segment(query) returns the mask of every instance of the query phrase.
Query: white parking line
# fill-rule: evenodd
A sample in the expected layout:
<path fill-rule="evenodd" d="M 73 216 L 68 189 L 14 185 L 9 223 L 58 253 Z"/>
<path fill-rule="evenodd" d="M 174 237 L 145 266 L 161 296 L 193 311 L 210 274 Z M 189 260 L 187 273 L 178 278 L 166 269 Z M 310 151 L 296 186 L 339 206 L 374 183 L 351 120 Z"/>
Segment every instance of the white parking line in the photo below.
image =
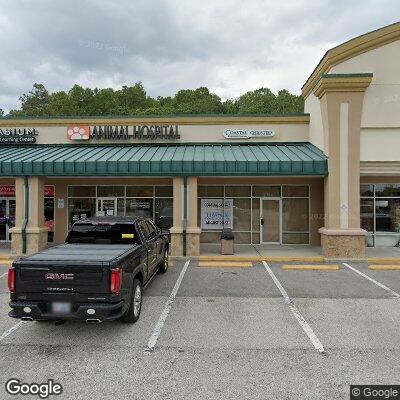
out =
<path fill-rule="evenodd" d="M 400 298 L 400 294 L 392 290 L 383 284 L 379 282 L 367 275 L 357 269 L 346 263 L 343 263 L 343 265 L 360 275 L 366 279 L 370 281 L 381 288 L 385 290 L 397 298 Z"/>
<path fill-rule="evenodd" d="M 264 266 L 282 295 L 285 301 L 288 305 L 290 309 L 294 316 L 297 320 L 300 325 L 309 338 L 315 349 L 322 354 L 325 355 L 325 350 L 322 344 L 310 326 L 304 318 L 300 312 L 295 306 L 286 291 L 281 284 L 267 263 L 263 261 Z"/>
<path fill-rule="evenodd" d="M 169 297 L 165 304 L 164 308 L 154 329 L 153 333 L 149 339 L 146 351 L 153 351 L 155 347 L 167 317 L 170 311 L 182 281 L 191 260 L 187 260 L 179 276 Z"/>
<path fill-rule="evenodd" d="M 1 335 L 0 338 L 0 342 L 10 335 L 16 330 L 24 324 L 24 321 L 20 321 L 8 330 Z"/>
<path fill-rule="evenodd" d="M 6 276 L 7 274 L 8 276 L 8 272 L 5 273 L 1 275 L 0 274 L 0 279 Z"/>

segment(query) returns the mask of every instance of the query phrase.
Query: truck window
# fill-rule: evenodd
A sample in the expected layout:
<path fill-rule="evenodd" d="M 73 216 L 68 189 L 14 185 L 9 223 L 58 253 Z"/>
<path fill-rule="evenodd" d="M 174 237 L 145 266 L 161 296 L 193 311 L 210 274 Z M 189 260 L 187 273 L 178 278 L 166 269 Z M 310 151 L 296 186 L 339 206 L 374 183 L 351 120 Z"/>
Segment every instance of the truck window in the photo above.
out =
<path fill-rule="evenodd" d="M 67 237 L 66 243 L 79 243 L 86 244 L 90 243 L 97 244 L 139 244 L 140 241 L 134 224 L 75 224 L 70 231 Z"/>

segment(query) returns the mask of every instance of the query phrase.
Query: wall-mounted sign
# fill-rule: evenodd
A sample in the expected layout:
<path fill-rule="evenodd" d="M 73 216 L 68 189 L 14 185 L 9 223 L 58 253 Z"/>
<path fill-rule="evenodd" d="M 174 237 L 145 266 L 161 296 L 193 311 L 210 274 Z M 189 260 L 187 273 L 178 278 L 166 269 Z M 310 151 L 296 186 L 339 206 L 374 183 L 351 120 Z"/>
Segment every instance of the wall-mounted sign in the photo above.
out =
<path fill-rule="evenodd" d="M 0 144 L 31 144 L 36 143 L 36 138 L 38 135 L 38 130 L 35 128 L 0 128 Z"/>
<path fill-rule="evenodd" d="M 276 134 L 273 130 L 265 129 L 225 129 L 223 134 L 225 138 L 232 139 L 238 139 L 259 138 L 268 138 L 272 137 Z"/>
<path fill-rule="evenodd" d="M 142 140 L 146 139 L 150 140 L 167 139 L 181 139 L 177 125 L 135 125 L 131 126 L 123 125 L 118 125 L 114 126 L 108 125 L 97 125 L 93 126 L 81 125 L 72 125 L 67 127 L 67 138 L 74 141 L 89 140 L 124 140 L 137 139 Z"/>
<path fill-rule="evenodd" d="M 0 197 L 2 196 L 6 196 L 15 197 L 15 186 L 13 185 L 0 185 Z M 47 197 L 54 197 L 54 186 L 52 185 L 45 185 L 44 188 L 44 196 Z"/>
<path fill-rule="evenodd" d="M 207 230 L 221 230 L 225 227 L 226 228 L 233 228 L 233 199 L 225 199 L 225 201 L 222 199 L 201 199 L 201 228 Z"/>
<path fill-rule="evenodd" d="M 64 209 L 65 202 L 64 198 L 58 198 L 57 201 L 57 208 L 60 209 Z"/>

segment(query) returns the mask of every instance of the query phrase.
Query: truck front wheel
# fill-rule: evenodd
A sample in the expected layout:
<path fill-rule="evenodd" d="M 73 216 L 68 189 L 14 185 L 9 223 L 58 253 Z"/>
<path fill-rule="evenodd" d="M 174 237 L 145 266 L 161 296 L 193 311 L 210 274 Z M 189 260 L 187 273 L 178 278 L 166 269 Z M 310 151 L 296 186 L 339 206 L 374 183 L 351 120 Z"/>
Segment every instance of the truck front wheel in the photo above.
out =
<path fill-rule="evenodd" d="M 143 291 L 141 282 L 137 279 L 134 279 L 133 284 L 132 293 L 128 309 L 125 313 L 121 318 L 121 322 L 134 323 L 139 319 L 141 310 L 142 302 L 142 291 Z"/>

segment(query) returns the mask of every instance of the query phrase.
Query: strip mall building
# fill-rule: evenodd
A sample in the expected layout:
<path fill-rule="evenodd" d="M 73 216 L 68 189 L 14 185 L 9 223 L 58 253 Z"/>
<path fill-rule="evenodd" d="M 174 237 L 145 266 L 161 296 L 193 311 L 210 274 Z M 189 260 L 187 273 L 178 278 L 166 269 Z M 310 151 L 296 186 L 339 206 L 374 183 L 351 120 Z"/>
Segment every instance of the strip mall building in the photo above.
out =
<path fill-rule="evenodd" d="M 302 93 L 305 99 L 305 114 L 282 116 L 206 116 L 127 118 L 101 118 L 0 119 L 0 241 L 10 241 L 13 254 L 30 253 L 64 240 L 69 227 L 76 220 L 95 215 L 140 215 L 151 218 L 161 227 L 170 228 L 173 255 L 199 255 L 202 243 L 219 243 L 222 226 L 232 227 L 237 245 L 271 243 L 321 246 L 326 258 L 364 258 L 366 246 L 398 246 L 400 236 L 400 22 L 358 37 L 328 51 L 303 86 Z"/>

